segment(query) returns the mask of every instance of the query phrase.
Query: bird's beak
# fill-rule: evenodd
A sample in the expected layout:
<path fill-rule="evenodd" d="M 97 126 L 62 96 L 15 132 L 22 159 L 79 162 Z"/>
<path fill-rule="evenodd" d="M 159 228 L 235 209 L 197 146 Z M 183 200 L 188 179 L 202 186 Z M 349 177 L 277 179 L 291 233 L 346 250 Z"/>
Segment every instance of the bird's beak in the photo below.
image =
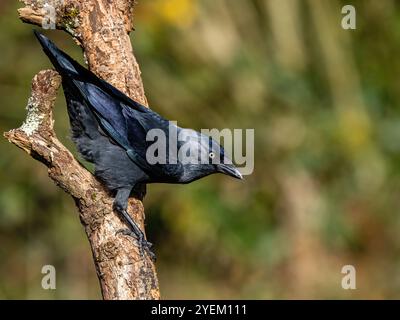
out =
<path fill-rule="evenodd" d="M 234 165 L 228 164 L 220 164 L 219 166 L 220 172 L 238 179 L 243 179 L 243 177 L 241 174 Z"/>

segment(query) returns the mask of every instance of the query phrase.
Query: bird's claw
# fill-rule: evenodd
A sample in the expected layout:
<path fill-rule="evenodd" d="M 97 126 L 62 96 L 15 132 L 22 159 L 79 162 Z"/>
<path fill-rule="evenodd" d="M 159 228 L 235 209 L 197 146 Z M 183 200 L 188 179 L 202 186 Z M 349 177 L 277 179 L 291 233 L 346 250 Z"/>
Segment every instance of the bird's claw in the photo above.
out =
<path fill-rule="evenodd" d="M 152 243 L 147 241 L 143 236 L 139 236 L 137 235 L 132 231 L 128 229 L 121 229 L 116 232 L 116 234 L 121 234 L 132 237 L 136 239 L 138 243 L 139 251 L 142 257 L 144 257 L 146 251 L 152 261 L 156 261 L 156 256 L 154 252 L 152 250 L 153 245 Z"/>

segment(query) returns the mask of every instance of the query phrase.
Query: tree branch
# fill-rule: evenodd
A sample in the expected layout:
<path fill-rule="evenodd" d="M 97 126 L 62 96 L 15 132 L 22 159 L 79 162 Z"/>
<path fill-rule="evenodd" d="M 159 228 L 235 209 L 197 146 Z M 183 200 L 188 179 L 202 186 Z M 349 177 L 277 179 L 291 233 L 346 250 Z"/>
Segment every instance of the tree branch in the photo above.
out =
<path fill-rule="evenodd" d="M 56 71 L 46 70 L 38 73 L 33 79 L 31 96 L 28 102 L 28 115 L 23 125 L 4 134 L 7 139 L 47 166 L 50 178 L 74 199 L 91 246 L 95 265 L 104 299 L 159 299 L 160 295 L 155 267 L 149 257 L 143 258 L 133 240 L 121 234 L 116 235 L 117 231 L 125 227 L 124 224 L 112 210 L 113 199 L 91 173 L 84 168 L 62 144 L 57 138 L 53 128 L 52 110 L 61 80 Z M 41 25 L 49 11 L 48 6 L 55 8 L 57 28 L 67 31 L 75 37 L 84 50 L 90 69 L 99 76 L 109 82 L 134 99 L 146 105 L 146 102 L 139 67 L 132 53 L 132 49 L 128 33 L 132 28 L 133 1 L 127 0 L 108 1 L 104 0 L 87 0 L 83 1 L 69 0 L 24 0 L 26 7 L 19 9 L 20 20 L 32 24 Z M 144 207 L 139 199 L 130 199 L 128 209 L 134 220 L 144 229 Z"/>

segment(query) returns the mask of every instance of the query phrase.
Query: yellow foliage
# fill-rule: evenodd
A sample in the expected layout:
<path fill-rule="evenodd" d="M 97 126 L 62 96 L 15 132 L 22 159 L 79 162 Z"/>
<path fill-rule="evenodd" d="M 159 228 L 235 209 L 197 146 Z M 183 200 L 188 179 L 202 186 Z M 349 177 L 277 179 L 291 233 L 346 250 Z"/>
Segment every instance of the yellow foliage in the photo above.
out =
<path fill-rule="evenodd" d="M 357 110 L 353 110 L 349 109 L 340 113 L 340 132 L 342 140 L 347 148 L 352 153 L 356 153 L 367 146 L 370 142 L 370 136 L 371 126 L 369 120 L 364 113 Z"/>
<path fill-rule="evenodd" d="M 195 0 L 156 0 L 157 4 L 154 6 L 157 8 L 160 15 L 163 20 L 168 23 L 179 26 L 186 26 L 192 23 L 195 17 L 196 13 L 196 9 Z"/>

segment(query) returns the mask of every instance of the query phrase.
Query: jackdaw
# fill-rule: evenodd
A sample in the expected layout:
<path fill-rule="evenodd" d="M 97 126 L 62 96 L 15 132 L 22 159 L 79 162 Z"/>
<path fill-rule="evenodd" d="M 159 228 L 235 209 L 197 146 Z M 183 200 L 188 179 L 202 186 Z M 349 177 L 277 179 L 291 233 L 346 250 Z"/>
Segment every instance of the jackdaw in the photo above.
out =
<path fill-rule="evenodd" d="M 150 249 L 152 244 L 146 241 L 144 234 L 126 211 L 129 196 L 134 193 L 140 193 L 144 196 L 145 184 L 150 183 L 167 183 L 186 184 L 214 173 L 223 173 L 242 180 L 241 174 L 226 156 L 222 147 L 211 138 L 196 131 L 179 127 L 148 108 L 133 100 L 113 86 L 98 77 L 55 46 L 47 37 L 35 31 L 36 36 L 53 65 L 62 78 L 62 85 L 67 105 L 73 140 L 79 152 L 85 160 L 95 164 L 94 175 L 116 196 L 113 205 L 115 211 L 124 219 L 131 229 L 121 231 L 137 239 L 141 252 L 147 251 L 153 259 L 154 255 Z M 157 150 L 152 157 L 158 160 L 161 152 L 165 156 L 166 161 L 154 161 L 147 151 L 157 142 L 168 151 Z M 171 132 L 182 139 L 171 140 Z M 162 133 L 167 138 L 163 140 L 161 135 L 155 140 L 156 133 Z M 153 140 L 148 138 L 149 131 L 152 131 Z M 181 149 L 185 150 L 182 154 Z"/>

